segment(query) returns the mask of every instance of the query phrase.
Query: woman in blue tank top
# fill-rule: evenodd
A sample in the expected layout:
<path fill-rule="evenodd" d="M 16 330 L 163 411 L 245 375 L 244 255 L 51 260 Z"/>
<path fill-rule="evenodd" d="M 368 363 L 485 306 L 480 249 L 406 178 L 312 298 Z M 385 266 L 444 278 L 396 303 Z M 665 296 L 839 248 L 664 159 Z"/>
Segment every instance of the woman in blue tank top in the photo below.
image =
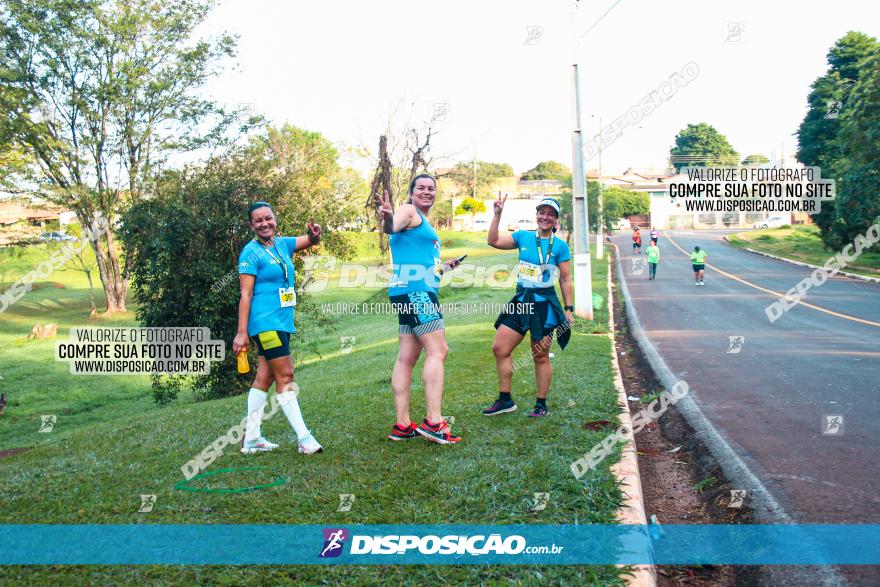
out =
<path fill-rule="evenodd" d="M 409 187 L 410 201 L 393 212 L 387 192 L 380 200 L 379 212 L 384 232 L 388 234 L 394 270 L 389 289 L 389 295 L 392 306 L 399 316 L 399 351 L 392 375 L 391 383 L 397 420 L 388 438 L 395 441 L 416 438 L 420 435 L 431 441 L 443 444 L 454 444 L 462 439 L 452 435 L 448 423 L 443 419 L 441 407 L 444 378 L 444 363 L 448 352 L 443 321 L 437 294 L 442 273 L 458 265 L 458 259 L 443 265 L 440 258 L 440 239 L 427 217 L 436 199 L 436 180 L 427 173 L 414 178 Z M 413 369 L 423 349 L 426 355 L 423 372 L 427 413 L 421 424 L 417 426 L 411 421 L 409 413 L 410 391 Z"/>

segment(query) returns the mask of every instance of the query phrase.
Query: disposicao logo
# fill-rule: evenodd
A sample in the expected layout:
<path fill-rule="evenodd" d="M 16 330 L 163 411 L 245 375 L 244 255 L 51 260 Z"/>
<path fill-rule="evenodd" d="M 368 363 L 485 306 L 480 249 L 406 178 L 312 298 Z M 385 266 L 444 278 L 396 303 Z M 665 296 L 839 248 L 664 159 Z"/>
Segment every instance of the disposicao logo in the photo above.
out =
<path fill-rule="evenodd" d="M 424 555 L 461 555 L 468 554 L 473 556 L 488 555 L 516 555 L 524 552 L 528 554 L 532 547 L 527 547 L 525 537 L 514 535 L 504 538 L 499 534 L 464 536 L 449 535 L 445 536 L 430 535 L 426 536 L 408 535 L 379 535 L 375 536 L 351 535 L 348 530 L 339 528 L 323 528 L 324 544 L 319 558 L 338 557 L 343 553 L 345 542 L 350 539 L 349 555 L 405 555 L 412 551 Z"/>
<path fill-rule="evenodd" d="M 488 535 L 462 536 L 451 535 L 443 536 L 430 535 L 426 536 L 406 535 L 368 536 L 353 535 L 350 553 L 354 555 L 368 554 L 381 555 L 407 554 L 410 549 L 424 555 L 456 555 L 469 554 L 475 556 L 491 554 L 513 555 L 522 553 L 526 548 L 526 541 L 524 537 L 515 535 L 504 538 L 499 534 Z"/>
<path fill-rule="evenodd" d="M 322 550 L 318 558 L 323 558 L 338 557 L 343 551 L 343 546 L 349 535 L 348 531 L 344 529 L 334 528 L 323 528 L 324 541 Z"/>

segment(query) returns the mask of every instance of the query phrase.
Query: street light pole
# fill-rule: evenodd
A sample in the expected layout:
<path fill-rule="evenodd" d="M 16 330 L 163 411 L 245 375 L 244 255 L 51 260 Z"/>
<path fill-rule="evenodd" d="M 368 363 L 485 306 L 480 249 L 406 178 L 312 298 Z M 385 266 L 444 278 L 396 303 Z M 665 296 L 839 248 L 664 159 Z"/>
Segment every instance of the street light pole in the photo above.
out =
<path fill-rule="evenodd" d="M 575 242 L 574 299 L 576 315 L 589 320 L 593 320 L 593 308 L 589 236 L 588 205 L 585 190 L 585 178 L 580 100 L 579 73 L 577 61 L 577 44 L 575 37 L 576 14 L 580 3 L 576 2 L 571 11 L 572 51 L 572 59 L 571 82 L 573 127 L 572 134 L 573 179 L 572 183 L 573 223 Z"/>

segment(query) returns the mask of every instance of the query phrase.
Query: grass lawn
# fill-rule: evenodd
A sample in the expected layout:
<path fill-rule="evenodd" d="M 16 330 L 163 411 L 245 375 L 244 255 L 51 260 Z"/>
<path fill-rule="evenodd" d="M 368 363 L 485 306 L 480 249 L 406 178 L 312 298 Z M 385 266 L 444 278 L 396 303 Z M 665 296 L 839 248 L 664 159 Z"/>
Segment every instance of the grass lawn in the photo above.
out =
<path fill-rule="evenodd" d="M 826 248 L 820 239 L 818 228 L 812 224 L 807 226 L 788 226 L 776 228 L 760 229 L 738 233 L 728 237 L 731 244 L 739 248 L 748 248 L 794 260 L 820 266 L 839 251 Z M 849 272 L 876 277 L 880 276 L 880 248 L 875 246 L 871 250 L 863 252 L 852 264 L 843 269 Z"/>
<path fill-rule="evenodd" d="M 578 321 L 567 351 L 553 347 L 555 372 L 548 419 L 533 420 L 525 417 L 535 394 L 531 365 L 514 373 L 514 394 L 522 409 L 508 416 L 485 418 L 478 411 L 496 397 L 497 385 L 491 348 L 494 313 L 446 315 L 449 352 L 443 410 L 464 439 L 458 446 L 443 447 L 421 440 L 393 443 L 384 439 L 394 419 L 388 383 L 397 348 L 397 325 L 394 316 L 339 315 L 334 333 L 321 342 L 321 358 L 308 360 L 296 373 L 304 417 L 327 452 L 309 457 L 299 455 L 288 423 L 280 413 L 262 425 L 265 436 L 283 445 L 272 453 L 246 457 L 229 448 L 209 469 L 254 465 L 273 467 L 288 479 L 284 485 L 266 490 L 235 494 L 204 494 L 174 490 L 182 475 L 180 467 L 244 416 L 245 396 L 198 402 L 186 393 L 165 408 L 153 405 L 147 376 L 73 376 L 54 357 L 54 341 L 26 342 L 25 337 L 35 323 L 56 322 L 62 339 L 74 325 L 134 325 L 133 313 L 89 321 L 85 277 L 66 271 L 50 277 L 65 287 L 39 287 L 2 314 L 0 325 L 0 386 L 12 400 L 0 422 L 0 448 L 34 447 L 28 451 L 0 459 L 1 523 L 111 524 L 146 523 L 231 524 L 417 524 L 612 523 L 622 495 L 608 469 L 610 458 L 600 470 L 576 480 L 568 466 L 606 435 L 583 429 L 584 421 L 615 418 L 618 412 L 610 364 L 611 341 L 592 333 L 607 332 L 607 307 L 604 301 L 593 322 Z M 302 566 L 113 566 L 5 567 L 0 583 L 78 584 L 400 584 L 573 585 L 620 583 L 619 570 L 612 566 Z M 485 246 L 482 234 L 444 233 L 444 258 L 469 253 L 469 261 L 488 265 L 515 261 L 515 252 L 500 252 Z M 444 288 L 440 302 L 505 302 L 512 290 Z M 314 297 L 318 303 L 384 301 L 382 290 L 329 288 Z M 420 361 L 414 376 L 412 414 L 417 419 L 425 413 Z M 25 271 L 45 258 L 46 252 L 32 246 L 15 259 L 17 271 Z M 607 263 L 593 261 L 593 288 L 605 298 Z M 549 506 L 544 511 L 530 512 L 534 492 L 550 493 Z M 38 433 L 42 413 L 59 416 L 53 433 Z M 141 493 L 158 495 L 153 512 L 138 513 Z M 356 495 L 351 512 L 336 512 L 342 493 Z M 341 354 L 339 336 L 355 336 L 352 353 Z M 249 545 L 244 537 L 241 548 L 274 548 L 270 545 Z M 261 478 L 229 479 L 246 485 Z"/>
<path fill-rule="evenodd" d="M 133 312 L 89 319 L 88 287 L 85 275 L 72 270 L 54 272 L 47 280 L 34 283 L 34 289 L 0 315 L 0 391 L 8 395 L 9 404 L 0 422 L 0 450 L 62 442 L 70 433 L 101 423 L 154 409 L 148 376 L 70 376 L 68 362 L 55 361 L 55 340 L 28 341 L 27 337 L 34 325 L 52 323 L 58 324 L 58 340 L 67 340 L 71 326 L 118 326 L 137 325 Z M 26 247 L 0 249 L 0 292 L 4 291 L 20 277 L 48 258 L 53 250 L 50 245 L 43 244 Z M 56 415 L 59 424 L 51 434 L 39 433 L 42 415 Z M 95 296 L 99 309 L 103 308 L 103 293 L 96 270 L 92 276 L 97 287 Z"/>

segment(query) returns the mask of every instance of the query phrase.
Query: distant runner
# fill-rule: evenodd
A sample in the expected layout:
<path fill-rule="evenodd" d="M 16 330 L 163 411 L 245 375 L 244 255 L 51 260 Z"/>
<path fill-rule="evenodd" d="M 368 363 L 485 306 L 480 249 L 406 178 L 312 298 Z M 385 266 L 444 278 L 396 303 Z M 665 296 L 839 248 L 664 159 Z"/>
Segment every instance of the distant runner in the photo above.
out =
<path fill-rule="evenodd" d="M 637 254 L 641 252 L 642 240 L 640 230 L 638 226 L 634 226 L 633 229 L 632 242 L 633 240 L 633 253 Z"/>
<path fill-rule="evenodd" d="M 649 267 L 649 280 L 653 280 L 656 279 L 656 272 L 660 257 L 660 250 L 657 244 L 657 239 L 652 239 L 649 245 L 645 250 Z"/>
<path fill-rule="evenodd" d="M 708 255 L 705 251 L 701 250 L 699 246 L 695 246 L 694 251 L 690 256 L 693 266 L 695 282 L 695 286 L 704 286 L 703 277 L 704 279 L 705 261 Z"/>

